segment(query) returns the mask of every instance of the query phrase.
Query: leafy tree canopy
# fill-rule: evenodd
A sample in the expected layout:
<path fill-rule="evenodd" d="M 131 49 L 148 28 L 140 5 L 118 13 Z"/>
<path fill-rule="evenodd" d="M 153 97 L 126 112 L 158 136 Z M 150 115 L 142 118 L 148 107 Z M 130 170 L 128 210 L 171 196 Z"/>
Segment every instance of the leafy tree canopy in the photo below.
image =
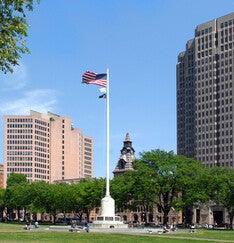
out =
<path fill-rule="evenodd" d="M 221 204 L 224 205 L 227 210 L 229 214 L 229 218 L 232 226 L 232 224 L 234 216 L 234 170 L 230 168 L 224 167 L 215 167 L 211 169 L 212 179 L 210 183 L 211 191 L 211 197 L 217 204 Z"/>
<path fill-rule="evenodd" d="M 175 155 L 172 151 L 168 152 L 157 149 L 146 152 L 140 153 L 140 158 L 135 163 L 136 172 L 134 173 L 138 183 L 135 183 L 134 190 L 136 190 L 137 200 L 141 199 L 156 204 L 160 211 L 164 212 L 164 223 L 166 223 L 168 214 L 171 209 L 181 210 L 186 205 L 193 206 L 193 204 L 199 201 L 206 201 L 208 198 L 204 189 L 209 177 L 209 174 L 204 166 L 200 162 L 180 156 Z"/>
<path fill-rule="evenodd" d="M 27 179 L 25 175 L 24 174 L 12 173 L 11 174 L 7 179 L 7 188 L 9 187 L 23 183 L 27 183 Z"/>
<path fill-rule="evenodd" d="M 29 53 L 29 49 L 26 46 L 26 38 L 28 34 L 28 28 L 29 26 L 27 22 L 26 13 L 28 11 L 33 11 L 33 4 L 34 0 L 0 0 L 0 70 L 5 73 L 9 72 L 13 72 L 12 66 L 18 65 L 18 62 L 22 55 L 20 54 Z M 41 0 L 37 0 L 38 4 Z"/>

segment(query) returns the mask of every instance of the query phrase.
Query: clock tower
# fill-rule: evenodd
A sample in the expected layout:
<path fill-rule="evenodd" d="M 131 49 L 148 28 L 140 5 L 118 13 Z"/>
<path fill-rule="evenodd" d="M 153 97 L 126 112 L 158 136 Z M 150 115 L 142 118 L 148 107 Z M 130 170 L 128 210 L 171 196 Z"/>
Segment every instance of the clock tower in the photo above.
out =
<path fill-rule="evenodd" d="M 129 170 L 134 171 L 133 166 L 133 165 L 135 158 L 135 151 L 132 146 L 132 142 L 130 138 L 129 133 L 127 133 L 125 139 L 123 143 L 123 147 L 120 151 L 120 153 L 121 153 L 116 167 L 114 171 L 113 170 L 114 177 L 122 174 Z"/>

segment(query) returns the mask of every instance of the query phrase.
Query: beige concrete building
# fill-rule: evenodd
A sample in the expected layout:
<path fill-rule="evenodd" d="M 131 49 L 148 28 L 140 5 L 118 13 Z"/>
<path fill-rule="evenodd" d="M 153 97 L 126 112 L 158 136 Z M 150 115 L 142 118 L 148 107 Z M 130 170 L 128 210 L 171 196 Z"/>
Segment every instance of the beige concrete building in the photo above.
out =
<path fill-rule="evenodd" d="M 49 183 L 52 183 L 57 180 L 64 180 L 80 178 L 93 178 L 93 138 L 83 135 L 81 131 L 73 127 L 70 118 L 61 116 L 48 112 L 46 115 L 35 111 L 30 111 L 30 115 L 24 116 L 12 115 L 4 117 L 4 185 L 5 187 L 7 178 L 12 172 L 25 174 L 29 181 L 45 181 Z"/>
<path fill-rule="evenodd" d="M 4 165 L 2 164 L 0 164 L 0 188 L 3 188 L 4 186 Z"/>

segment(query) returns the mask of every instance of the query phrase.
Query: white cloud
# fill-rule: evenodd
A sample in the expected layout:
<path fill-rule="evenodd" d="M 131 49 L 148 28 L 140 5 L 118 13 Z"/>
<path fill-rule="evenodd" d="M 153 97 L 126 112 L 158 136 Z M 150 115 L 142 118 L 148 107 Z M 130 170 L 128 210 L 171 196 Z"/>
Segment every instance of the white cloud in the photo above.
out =
<path fill-rule="evenodd" d="M 57 97 L 56 91 L 48 89 L 38 89 L 36 90 L 28 91 L 24 93 L 23 92 L 23 97 L 16 99 L 0 103 L 0 113 L 3 115 L 28 115 L 30 110 L 34 110 L 43 113 L 47 113 L 47 111 L 51 111 L 55 110 L 53 108 L 57 102 L 56 95 Z"/>
<path fill-rule="evenodd" d="M 21 62 L 19 66 L 15 66 L 14 68 L 14 72 L 12 74 L 10 73 L 2 75 L 0 85 L 1 91 L 16 90 L 22 89 L 23 88 L 27 85 L 28 81 L 28 74 L 26 66 Z"/>

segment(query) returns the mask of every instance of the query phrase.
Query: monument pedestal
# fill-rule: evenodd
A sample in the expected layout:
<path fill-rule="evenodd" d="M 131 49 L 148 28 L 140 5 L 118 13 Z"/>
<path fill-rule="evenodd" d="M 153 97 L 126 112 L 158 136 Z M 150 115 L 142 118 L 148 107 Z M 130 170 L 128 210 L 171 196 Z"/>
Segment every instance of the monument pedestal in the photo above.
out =
<path fill-rule="evenodd" d="M 96 219 L 91 225 L 92 228 L 128 228 L 128 225 L 123 223 L 124 222 L 120 221 L 120 217 L 119 216 L 115 216 L 115 202 L 113 198 L 110 197 L 112 196 L 106 196 L 102 199 L 101 204 L 101 215 L 96 218 Z"/>

